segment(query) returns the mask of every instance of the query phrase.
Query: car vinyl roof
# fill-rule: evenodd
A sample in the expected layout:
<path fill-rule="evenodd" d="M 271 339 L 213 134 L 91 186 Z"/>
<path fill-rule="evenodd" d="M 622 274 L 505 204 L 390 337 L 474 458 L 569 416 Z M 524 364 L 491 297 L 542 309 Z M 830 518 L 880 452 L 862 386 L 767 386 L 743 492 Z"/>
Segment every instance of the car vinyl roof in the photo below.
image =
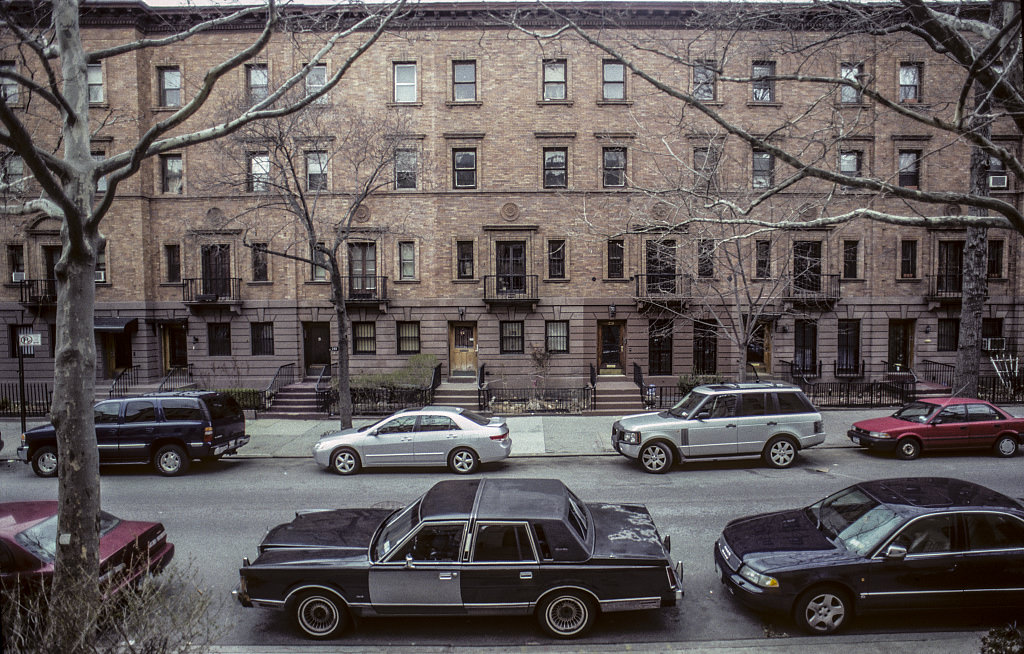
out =
<path fill-rule="evenodd" d="M 1020 504 L 1003 494 L 978 484 L 958 479 L 938 477 L 900 478 L 877 480 L 864 482 L 859 485 L 883 503 L 923 508 L 963 508 L 994 507 L 1020 509 Z"/>
<path fill-rule="evenodd" d="M 489 478 L 477 480 L 448 480 L 437 483 L 424 495 L 420 508 L 421 520 L 467 519 L 475 514 L 477 520 L 499 520 L 562 519 L 568 512 L 568 490 L 559 479 L 529 479 Z"/>

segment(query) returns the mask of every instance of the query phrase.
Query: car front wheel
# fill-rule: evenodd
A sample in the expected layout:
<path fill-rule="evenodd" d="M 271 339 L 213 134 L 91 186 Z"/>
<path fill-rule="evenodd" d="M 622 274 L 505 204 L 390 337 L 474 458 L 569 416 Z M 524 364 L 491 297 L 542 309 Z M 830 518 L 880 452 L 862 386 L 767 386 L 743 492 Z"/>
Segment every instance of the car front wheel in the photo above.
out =
<path fill-rule="evenodd" d="M 36 451 L 32 458 L 32 466 L 33 470 L 38 476 L 46 478 L 56 476 L 58 471 L 57 452 L 55 447 L 49 446 L 44 446 Z"/>
<path fill-rule="evenodd" d="M 1008 458 L 1013 457 L 1018 453 L 1019 445 L 1016 437 L 1009 435 L 1003 435 L 997 439 L 994 445 L 994 450 L 996 455 L 1002 458 Z"/>
<path fill-rule="evenodd" d="M 596 610 L 594 604 L 589 597 L 578 591 L 570 590 L 563 590 L 550 593 L 539 605 L 537 615 L 540 626 L 549 636 L 565 639 L 578 637 L 587 632 L 593 624 Z"/>
<path fill-rule="evenodd" d="M 767 443 L 761 457 L 769 467 L 781 469 L 791 467 L 795 462 L 797 455 L 797 445 L 789 438 L 780 436 L 772 439 Z"/>
<path fill-rule="evenodd" d="M 448 467 L 453 473 L 460 474 L 471 474 L 477 470 L 479 463 L 479 458 L 475 452 L 468 448 L 457 448 L 450 453 L 448 461 Z"/>
<path fill-rule="evenodd" d="M 154 466 L 156 470 L 160 475 L 167 476 L 176 476 L 184 474 L 189 468 L 190 460 L 183 449 L 179 445 L 169 444 L 159 448 L 153 460 Z"/>
<path fill-rule="evenodd" d="M 361 466 L 359 458 L 356 452 L 347 448 L 343 448 L 334 452 L 331 457 L 331 470 L 340 475 L 352 475 L 359 471 Z"/>
<path fill-rule="evenodd" d="M 826 587 L 818 587 L 804 592 L 797 600 L 794 611 L 794 618 L 799 627 L 805 631 L 815 635 L 830 634 L 842 629 L 852 618 L 852 607 L 848 594 L 838 588 Z"/>
<path fill-rule="evenodd" d="M 308 591 L 301 594 L 295 601 L 293 605 L 293 618 L 297 627 L 303 634 L 312 639 L 319 640 L 337 637 L 346 628 L 348 621 L 347 608 L 332 594 L 321 591 Z"/>
<path fill-rule="evenodd" d="M 667 472 L 671 467 L 673 463 L 673 456 L 672 452 L 666 444 L 658 442 L 647 445 L 640 451 L 639 460 L 641 467 L 647 472 L 655 474 L 662 474 Z"/>
<path fill-rule="evenodd" d="M 918 458 L 921 452 L 921 443 L 915 438 L 908 437 L 901 440 L 897 443 L 897 456 L 903 460 L 912 460 Z"/>

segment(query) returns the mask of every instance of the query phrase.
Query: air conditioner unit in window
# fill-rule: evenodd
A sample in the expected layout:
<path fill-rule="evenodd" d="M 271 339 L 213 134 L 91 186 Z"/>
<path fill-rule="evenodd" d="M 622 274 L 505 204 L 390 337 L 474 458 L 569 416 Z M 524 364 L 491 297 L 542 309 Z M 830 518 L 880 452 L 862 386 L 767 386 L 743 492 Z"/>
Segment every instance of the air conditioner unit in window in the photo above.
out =
<path fill-rule="evenodd" d="M 1003 189 L 1007 188 L 1008 184 L 1008 175 L 991 175 L 988 177 L 989 183 L 989 187 L 995 189 Z"/>
<path fill-rule="evenodd" d="M 982 338 L 982 350 L 991 352 L 996 351 L 1001 351 L 1005 350 L 1005 343 L 1006 339 L 1001 337 L 996 338 Z"/>
<path fill-rule="evenodd" d="M 12 282 L 18 283 L 26 280 L 25 272 L 12 272 Z"/>
<path fill-rule="evenodd" d="M 95 282 L 99 283 L 103 283 L 106 281 L 105 276 L 105 270 L 96 270 L 94 278 Z"/>

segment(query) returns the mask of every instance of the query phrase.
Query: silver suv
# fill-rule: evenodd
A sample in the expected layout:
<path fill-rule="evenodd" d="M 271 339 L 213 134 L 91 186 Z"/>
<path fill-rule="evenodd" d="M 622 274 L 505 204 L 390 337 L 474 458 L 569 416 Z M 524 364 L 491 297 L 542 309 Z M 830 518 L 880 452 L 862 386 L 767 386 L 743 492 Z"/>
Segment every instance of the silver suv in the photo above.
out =
<path fill-rule="evenodd" d="M 768 466 L 785 469 L 793 464 L 799 450 L 822 443 L 825 437 L 821 415 L 798 387 L 776 383 L 750 382 L 697 386 L 668 411 L 627 416 L 615 422 L 612 429 L 612 445 L 617 452 L 640 463 L 644 470 L 651 473 L 666 473 L 677 460 L 760 455 Z"/>

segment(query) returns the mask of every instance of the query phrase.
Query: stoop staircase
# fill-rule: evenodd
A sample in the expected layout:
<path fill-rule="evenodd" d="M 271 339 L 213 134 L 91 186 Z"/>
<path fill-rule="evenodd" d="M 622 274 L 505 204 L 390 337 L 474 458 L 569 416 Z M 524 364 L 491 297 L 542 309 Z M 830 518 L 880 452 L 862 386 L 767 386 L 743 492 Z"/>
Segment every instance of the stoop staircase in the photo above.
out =
<path fill-rule="evenodd" d="M 597 378 L 594 410 L 587 411 L 584 415 L 618 416 L 645 412 L 640 393 L 636 384 L 624 376 L 599 376 Z"/>
<path fill-rule="evenodd" d="M 433 405 L 455 406 L 476 412 L 479 407 L 478 390 L 475 376 L 470 376 L 464 381 L 457 377 L 451 377 L 437 388 L 434 393 Z"/>
<path fill-rule="evenodd" d="M 305 380 L 297 383 L 282 387 L 274 397 L 268 410 L 261 413 L 261 418 L 294 419 L 327 419 L 327 413 L 317 411 L 316 380 Z"/>

